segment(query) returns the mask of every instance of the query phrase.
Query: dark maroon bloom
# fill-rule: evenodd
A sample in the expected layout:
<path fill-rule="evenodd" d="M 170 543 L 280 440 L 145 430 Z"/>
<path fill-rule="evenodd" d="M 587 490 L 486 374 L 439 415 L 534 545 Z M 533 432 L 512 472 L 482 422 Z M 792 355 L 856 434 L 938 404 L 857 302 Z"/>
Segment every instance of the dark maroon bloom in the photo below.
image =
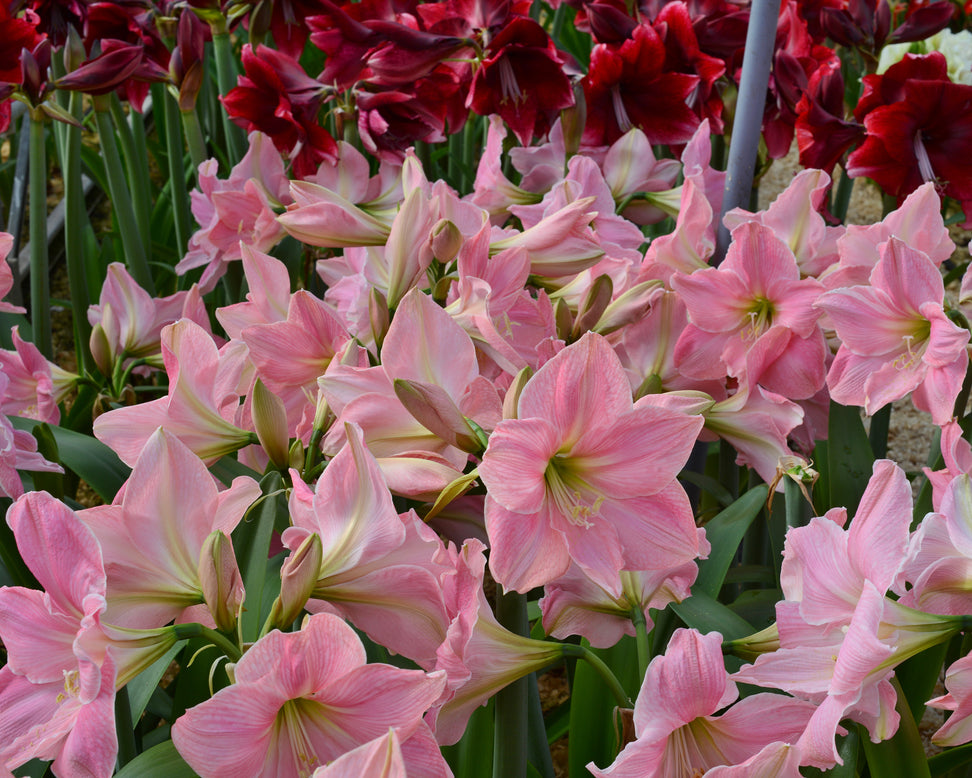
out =
<path fill-rule="evenodd" d="M 0 5 L 0 82 L 13 83 L 21 83 L 22 74 L 21 67 L 21 53 L 22 49 L 33 50 L 45 36 L 39 33 L 36 28 L 39 20 L 35 14 L 28 12 L 24 18 L 14 18 L 4 5 Z"/>
<path fill-rule="evenodd" d="M 261 45 L 255 53 L 250 45 L 244 45 L 242 57 L 245 75 L 240 77 L 238 83 L 222 100 L 230 117 L 247 131 L 259 130 L 271 137 L 277 149 L 291 156 L 295 174 L 299 177 L 314 173 L 321 161 L 336 154 L 337 147 L 333 138 L 319 123 L 318 116 L 327 91 L 323 85 L 306 75 L 298 62 L 286 55 Z"/>
<path fill-rule="evenodd" d="M 884 74 L 878 75 L 874 74 L 866 75 L 862 78 L 864 88 L 854 112 L 855 118 L 860 122 L 873 109 L 883 105 L 889 105 L 905 99 L 905 87 L 910 80 L 949 81 L 947 70 L 947 61 L 940 52 L 933 52 L 927 55 L 918 55 L 906 54 L 902 60 L 888 68 Z"/>
<path fill-rule="evenodd" d="M 179 91 L 179 105 L 181 111 L 191 111 L 195 106 L 203 82 L 204 68 L 204 47 L 206 39 L 210 36 L 210 27 L 194 13 L 187 10 L 180 15 L 176 34 L 176 44 L 171 53 L 169 71 L 173 83 Z"/>
<path fill-rule="evenodd" d="M 797 105 L 798 116 L 795 127 L 801 165 L 807 168 L 818 168 L 831 172 L 844 153 L 863 139 L 865 129 L 859 123 L 844 119 L 844 84 L 839 61 L 832 61 L 823 64 L 811 75 L 806 92 Z"/>
<path fill-rule="evenodd" d="M 827 47 L 814 44 L 805 22 L 796 12 L 795 3 L 789 2 L 783 6 L 778 25 L 773 65 L 763 123 L 763 135 L 769 156 L 774 159 L 784 156 L 788 151 L 792 143 L 797 115 L 797 105 L 807 90 L 811 76 L 823 63 L 838 62 L 835 53 Z"/>
<path fill-rule="evenodd" d="M 721 60 L 703 53 L 700 48 L 687 5 L 681 1 L 667 4 L 654 21 L 653 26 L 664 43 L 666 52 L 665 71 L 694 75 L 699 78 L 698 85 L 690 96 L 689 104 L 701 119 L 709 118 L 712 133 L 722 133 L 722 99 L 715 86 L 716 81 L 725 73 L 725 65 Z"/>
<path fill-rule="evenodd" d="M 445 139 L 443 118 L 415 95 L 393 90 L 379 92 L 357 92 L 356 99 L 358 114 L 358 131 L 365 149 L 380 158 L 392 161 L 402 161 L 405 150 L 416 141 L 439 142 Z"/>
<path fill-rule="evenodd" d="M 589 33 L 596 43 L 621 44 L 630 37 L 639 22 L 631 14 L 624 0 L 594 0 L 594 2 L 580 4 L 575 15 L 574 24 L 577 29 Z"/>
<path fill-rule="evenodd" d="M 921 40 L 944 28 L 952 16 L 953 6 L 946 0 L 929 4 L 911 16 L 901 25 L 892 31 L 892 12 L 887 0 L 847 0 L 838 4 L 827 3 L 818 7 L 819 26 L 824 34 L 838 44 L 859 49 L 877 55 L 885 44 Z"/>
<path fill-rule="evenodd" d="M 65 42 L 69 27 L 79 30 L 83 28 L 87 14 L 88 0 L 31 0 L 27 3 L 14 3 L 14 5 L 26 6 L 32 14 L 36 14 L 36 28 L 39 33 L 47 35 L 51 40 L 54 47 L 59 49 Z"/>
<path fill-rule="evenodd" d="M 665 71 L 666 51 L 659 34 L 649 25 L 641 23 L 634 31 L 631 38 L 619 46 L 598 43 L 592 51 L 589 74 L 582 80 L 587 106 L 587 123 L 583 139 L 588 145 L 604 145 L 612 143 L 633 127 L 642 128 L 652 144 L 681 144 L 688 141 L 701 122 L 687 103 L 700 82 L 699 76 Z"/>
<path fill-rule="evenodd" d="M 101 95 L 109 93 L 131 80 L 152 81 L 162 81 L 167 79 L 168 73 L 145 56 L 145 49 L 137 44 L 128 44 L 115 40 L 105 40 L 103 48 L 103 53 L 57 81 L 56 87 L 71 91 L 79 91 L 94 95 Z"/>
<path fill-rule="evenodd" d="M 368 52 L 366 60 L 372 74 L 370 82 L 384 86 L 399 86 L 407 84 L 414 84 L 416 80 L 429 74 L 447 58 L 462 56 L 461 50 L 468 49 L 470 42 L 460 37 L 440 35 L 420 31 L 399 23 L 382 20 L 365 21 L 366 27 L 383 38 L 382 42 Z"/>
<path fill-rule="evenodd" d="M 897 98 L 892 102 L 873 106 L 863 118 L 867 134 L 863 144 L 848 157 L 848 175 L 870 177 L 888 193 L 902 200 L 924 182 L 933 180 L 941 193 L 959 200 L 968 217 L 972 217 L 972 86 L 953 83 L 947 79 L 900 78 L 903 73 L 934 68 L 937 63 L 921 62 L 922 57 L 915 57 L 889 69 L 885 76 L 868 76 L 864 81 L 872 96 L 886 94 Z M 891 83 L 886 91 L 879 79 L 890 77 Z M 935 59 L 942 57 L 936 52 L 925 57 Z"/>
<path fill-rule="evenodd" d="M 563 61 L 546 32 L 535 22 L 527 18 L 515 18 L 489 43 L 488 54 L 475 73 L 467 101 L 472 110 L 483 116 L 494 114 L 501 116 L 523 145 L 528 145 L 533 137 L 546 134 L 558 111 L 575 104 L 570 82 L 563 70 Z"/>

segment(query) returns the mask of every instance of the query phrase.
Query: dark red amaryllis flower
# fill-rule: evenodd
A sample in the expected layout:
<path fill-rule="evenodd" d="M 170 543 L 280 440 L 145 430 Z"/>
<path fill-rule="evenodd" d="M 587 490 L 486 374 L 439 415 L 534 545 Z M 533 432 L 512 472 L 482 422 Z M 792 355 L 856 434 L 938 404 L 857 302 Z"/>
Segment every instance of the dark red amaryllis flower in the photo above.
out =
<path fill-rule="evenodd" d="M 56 82 L 56 86 L 61 89 L 84 92 L 91 95 L 104 95 L 121 88 L 133 106 L 139 111 L 147 93 L 149 83 L 167 80 L 168 73 L 146 55 L 146 49 L 139 44 L 131 44 L 111 39 L 103 42 L 102 54 L 85 63 Z"/>
<path fill-rule="evenodd" d="M 318 115 L 328 92 L 322 84 L 308 76 L 297 61 L 280 52 L 261 45 L 254 51 L 250 45 L 244 45 L 242 59 L 246 75 L 240 77 L 238 83 L 222 100 L 230 118 L 248 131 L 259 130 L 271 137 L 277 149 L 285 154 L 290 154 L 295 174 L 300 177 L 314 173 L 321 161 L 336 154 L 337 147 L 333 137 L 319 124 Z"/>
<path fill-rule="evenodd" d="M 715 86 L 716 82 L 725 72 L 725 64 L 720 60 L 702 52 L 693 26 L 688 6 L 680 0 L 666 4 L 653 22 L 653 26 L 664 42 L 666 53 L 665 67 L 668 72 L 676 72 L 698 76 L 699 81 L 689 100 L 689 104 L 701 119 L 709 118 L 712 133 L 720 134 L 723 130 L 722 115 L 722 99 Z"/>
<path fill-rule="evenodd" d="M 413 95 L 395 90 L 378 92 L 361 92 L 357 93 L 358 125 L 359 134 L 366 150 L 384 160 L 400 162 L 404 157 L 404 151 L 416 141 L 439 142 L 446 139 L 439 118 L 432 113 Z"/>
<path fill-rule="evenodd" d="M 861 124 L 845 119 L 844 98 L 844 82 L 841 72 L 839 59 L 821 65 L 811 76 L 805 93 L 797 104 L 797 118 L 795 127 L 800 163 L 803 167 L 823 169 L 830 173 L 843 155 L 864 138 L 864 129 Z"/>
<path fill-rule="evenodd" d="M 35 19 L 37 32 L 50 38 L 54 47 L 59 48 L 65 43 L 68 30 L 71 26 L 78 30 L 82 29 L 87 12 L 88 0 L 30 0 L 26 2 L 16 0 L 12 3 L 8 2 L 3 4 L 11 7 L 15 16 L 18 9 L 26 9 Z"/>
<path fill-rule="evenodd" d="M 14 17 L 3 3 L 0 7 L 0 82 L 11 83 L 21 83 L 22 74 L 21 67 L 21 53 L 23 49 L 32 50 L 45 36 L 37 31 L 38 17 L 28 10 L 23 17 Z"/>
<path fill-rule="evenodd" d="M 926 181 L 935 182 L 940 193 L 960 201 L 968 221 L 972 221 L 972 86 L 953 83 L 949 79 L 901 78 L 910 70 L 918 72 L 937 68 L 945 59 L 937 52 L 921 57 L 907 57 L 884 74 L 892 79 L 891 89 L 881 90 L 880 76 L 865 76 L 865 88 L 872 96 L 884 93 L 896 97 L 896 101 L 871 107 L 863 118 L 866 134 L 863 144 L 849 155 L 847 169 L 850 176 L 867 176 L 900 201 Z"/>
<path fill-rule="evenodd" d="M 666 48 L 657 32 L 649 24 L 640 24 L 634 31 L 631 38 L 619 46 L 598 43 L 592 51 L 589 74 L 582 81 L 587 107 L 587 123 L 582 142 L 591 145 L 606 145 L 612 143 L 633 127 L 641 128 L 652 144 L 682 144 L 688 141 L 701 122 L 687 102 L 700 82 L 699 76 L 665 71 Z"/>
<path fill-rule="evenodd" d="M 479 115 L 499 114 L 524 146 L 528 145 L 533 137 L 546 134 L 559 111 L 575 104 L 570 82 L 563 69 L 563 59 L 542 27 L 529 18 L 514 18 L 490 41 L 486 57 L 475 72 L 467 100 L 468 106 Z"/>

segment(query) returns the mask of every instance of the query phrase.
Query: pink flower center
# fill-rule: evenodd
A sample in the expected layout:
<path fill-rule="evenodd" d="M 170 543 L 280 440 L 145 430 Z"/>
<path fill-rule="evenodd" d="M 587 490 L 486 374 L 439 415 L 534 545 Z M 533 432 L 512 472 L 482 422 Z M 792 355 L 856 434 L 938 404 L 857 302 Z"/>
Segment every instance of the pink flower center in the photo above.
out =
<path fill-rule="evenodd" d="M 768 299 L 761 297 L 756 297 L 753 301 L 752 305 L 747 312 L 749 319 L 748 323 L 744 329 L 742 335 L 745 340 L 755 340 L 769 328 L 772 324 L 774 309 L 773 303 Z"/>
<path fill-rule="evenodd" d="M 544 474 L 548 497 L 552 499 L 559 513 L 574 525 L 591 527 L 589 519 L 599 516 L 599 509 L 605 497 L 583 480 L 570 466 L 569 456 L 557 452 L 550 461 Z"/>

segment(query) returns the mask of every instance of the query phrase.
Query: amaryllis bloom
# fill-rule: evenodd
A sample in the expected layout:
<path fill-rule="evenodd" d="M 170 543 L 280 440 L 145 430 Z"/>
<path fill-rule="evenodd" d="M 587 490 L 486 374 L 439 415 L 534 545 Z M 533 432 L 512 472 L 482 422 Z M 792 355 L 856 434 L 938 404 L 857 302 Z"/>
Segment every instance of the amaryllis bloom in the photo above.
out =
<path fill-rule="evenodd" d="M 127 464 L 134 465 L 145 443 L 160 425 L 174 434 L 205 462 L 210 463 L 251 443 L 251 433 L 237 426 L 241 380 L 244 368 L 245 346 L 242 342 L 230 342 L 219 352 L 211 336 L 196 323 L 188 319 L 182 319 L 163 328 L 161 339 L 162 355 L 169 381 L 169 395 L 150 402 L 116 409 L 100 415 L 94 422 L 94 435 L 114 449 Z"/>
<path fill-rule="evenodd" d="M 0 414 L 0 495 L 16 499 L 23 494 L 23 485 L 17 470 L 25 470 L 39 472 L 64 472 L 60 465 L 47 461 L 37 450 L 37 439 L 29 432 L 22 430 L 15 430 L 6 415 Z M 9 382 L 8 376 L 0 371 L 0 408 Z"/>
<path fill-rule="evenodd" d="M 399 516 L 375 460 L 362 443 L 360 429 L 349 428 L 345 447 L 329 462 L 314 491 L 297 478 L 290 502 L 292 526 L 284 531 L 282 541 L 293 553 L 315 532 L 321 539 L 323 552 L 310 597 L 309 610 L 334 612 L 348 619 L 382 645 L 427 667 L 434 663 L 436 650 L 443 640 L 448 621 L 437 578 L 439 567 L 432 562 L 442 543 L 412 512 Z"/>
<path fill-rule="evenodd" d="M 7 260 L 14 243 L 13 236 L 8 233 L 0 232 L 0 298 L 6 297 L 12 288 L 14 280 L 12 270 Z M 15 313 L 26 313 L 26 308 L 0 301 L 0 312 Z"/>
<path fill-rule="evenodd" d="M 99 506 L 80 512 L 79 517 L 91 528 L 101 545 L 108 578 L 108 622 L 128 627 L 155 628 L 182 617 L 186 609 L 205 603 L 215 618 L 227 609 L 227 602 L 211 602 L 205 581 L 213 569 L 213 555 L 202 553 L 212 532 L 222 532 L 227 540 L 252 502 L 260 495 L 259 485 L 249 477 L 235 478 L 231 487 L 221 491 L 203 463 L 176 436 L 160 428 L 148 439 L 125 486 L 112 505 Z M 232 567 L 222 581 L 227 597 L 233 599 L 228 608 L 234 615 L 242 601 L 243 591 L 234 557 Z"/>
<path fill-rule="evenodd" d="M 534 136 L 545 135 L 550 126 L 551 116 L 575 103 L 570 83 L 563 69 L 563 58 L 543 28 L 529 17 L 513 18 L 498 34 L 490 39 L 486 57 L 476 71 L 469 89 L 467 103 L 473 111 L 483 116 L 497 114 L 501 116 L 524 146 L 528 145 Z"/>
<path fill-rule="evenodd" d="M 106 578 L 98 540 L 71 509 L 45 492 L 33 492 L 18 499 L 6 516 L 24 560 L 44 591 L 11 586 L 0 588 L 0 637 L 7 653 L 7 663 L 0 671 L 0 766 L 11 770 L 33 759 L 54 760 L 53 773 L 64 778 L 80 775 L 108 778 L 114 770 L 117 751 L 114 716 L 115 691 L 161 656 L 177 641 L 171 628 L 148 631 L 119 630 L 100 621 L 106 607 Z"/>
<path fill-rule="evenodd" d="M 673 479 L 686 460 L 703 422 L 701 417 L 633 404 L 627 378 L 616 354 L 603 337 L 590 332 L 545 363 L 521 391 L 515 417 L 501 421 L 491 436 L 478 472 L 487 488 L 486 525 L 491 544 L 491 571 L 505 588 L 524 592 L 564 575 L 573 560 L 598 584 L 616 596 L 621 593 L 617 570 L 658 570 L 695 558 L 700 552 L 699 537 L 682 489 Z"/>
<path fill-rule="evenodd" d="M 869 109 L 863 119 L 867 134 L 862 145 L 848 157 L 847 171 L 850 176 L 868 176 L 890 194 L 902 199 L 924 182 L 934 182 L 943 193 L 958 200 L 967 212 L 972 208 L 972 160 L 972 85 L 952 83 L 947 77 L 945 59 L 939 52 L 922 56 L 908 55 L 882 75 L 864 77 L 865 91 L 857 113 Z M 935 63 L 936 77 L 926 72 L 930 66 L 916 64 L 917 59 Z M 897 87 L 892 95 L 888 95 L 881 82 L 886 79 Z"/>
<path fill-rule="evenodd" d="M 943 310 L 944 288 L 941 273 L 927 255 L 891 237 L 870 277 L 870 286 L 857 286 L 839 289 L 823 294 L 816 304 L 829 315 L 842 343 L 826 379 L 833 399 L 842 404 L 863 406 L 868 414 L 910 393 L 916 407 L 932 414 L 933 422 L 941 426 L 951 419 L 954 405 L 967 371 L 969 332 L 952 323 Z"/>
<path fill-rule="evenodd" d="M 266 135 L 254 132 L 250 134 L 248 152 L 225 181 L 217 177 L 218 165 L 215 159 L 201 163 L 199 171 L 199 188 L 191 193 L 193 215 L 200 227 L 190 239 L 187 253 L 176 266 L 177 274 L 183 274 L 196 267 L 205 267 L 199 282 L 202 293 L 208 293 L 224 273 L 229 262 L 241 258 L 241 241 L 261 251 L 268 251 L 286 235 L 278 223 L 273 209 L 291 202 L 282 159 Z"/>
<path fill-rule="evenodd" d="M 336 152 L 336 142 L 318 120 L 318 114 L 325 98 L 326 90 L 325 86 L 307 75 L 296 59 L 261 44 L 255 50 L 248 44 L 243 46 L 242 61 L 245 73 L 234 88 L 222 100 L 229 116 L 248 131 L 258 130 L 270 136 L 278 150 L 292 159 L 295 175 L 300 176 L 311 174 L 320 162 Z"/>
<path fill-rule="evenodd" d="M 739 378 L 745 374 L 747 382 L 794 399 L 810 398 L 823 386 L 825 375 L 826 346 L 822 332 L 816 323 L 820 314 L 812 306 L 824 288 L 816 279 L 800 277 L 800 269 L 792 252 L 771 229 L 754 222 L 744 222 L 733 231 L 733 240 L 726 258 L 719 268 L 707 268 L 688 275 L 676 274 L 670 282 L 685 302 L 691 322 L 680 336 L 674 352 L 675 363 L 680 371 L 694 378 L 713 379 L 726 374 Z"/>
<path fill-rule="evenodd" d="M 900 599 L 903 604 L 932 613 L 959 615 L 967 613 L 972 609 L 972 518 L 972 481 L 967 473 L 962 473 L 953 478 L 946 488 L 937 512 L 926 515 L 912 537 L 909 558 L 903 573 L 912 586 Z"/>
<path fill-rule="evenodd" d="M 92 326 L 91 351 L 104 375 L 111 376 L 116 360 L 130 361 L 136 359 L 148 360 L 161 368 L 161 328 L 183 317 L 190 318 L 204 328 L 209 329 L 209 320 L 197 288 L 161 298 L 153 298 L 135 282 L 123 264 L 118 262 L 109 264 L 98 304 L 89 306 L 87 317 Z"/>
<path fill-rule="evenodd" d="M 11 14 L 9 2 L 0 6 L 0 40 L 4 41 L 0 47 L 0 82 L 13 83 L 21 83 L 22 75 L 20 53 L 25 47 L 29 52 L 46 37 L 37 30 L 40 20 L 32 10 L 22 17 Z"/>
<path fill-rule="evenodd" d="M 441 577 L 446 604 L 451 619 L 446 638 L 437 651 L 436 669 L 447 673 L 446 690 L 427 718 L 433 725 L 437 741 L 445 746 L 459 742 L 471 714 L 500 690 L 517 680 L 546 667 L 563 657 L 563 645 L 557 642 L 534 639 L 514 633 L 499 624 L 484 594 L 485 547 L 480 541 L 468 540 L 459 551 L 451 545 L 440 554 L 440 560 L 450 568 Z"/>
<path fill-rule="evenodd" d="M 972 740 L 972 655 L 967 655 L 951 664 L 945 674 L 944 684 L 949 693 L 926 702 L 927 706 L 952 712 L 945 724 L 932 735 L 932 742 L 943 747 L 957 746 Z"/>
<path fill-rule="evenodd" d="M 681 73 L 665 72 L 666 46 L 652 26 L 643 23 L 635 28 L 630 38 L 620 45 L 597 44 L 592 51 L 590 70 L 583 83 L 588 115 L 583 141 L 591 145 L 601 145 L 613 142 L 633 127 L 642 128 L 652 144 L 678 144 L 687 142 L 699 125 L 699 118 L 686 102 L 701 81 L 698 76 Z"/>
<path fill-rule="evenodd" d="M 284 633 L 274 630 L 254 644 L 235 666 L 235 683 L 185 713 L 172 727 L 173 742 L 181 755 L 202 778 L 235 778 L 241 774 L 258 778 L 283 778 L 305 775 L 395 728 L 403 740 L 422 728 L 422 715 L 439 698 L 445 683 L 445 674 L 402 669 L 382 664 L 367 664 L 364 646 L 351 628 L 335 615 L 317 614 L 306 620 L 300 632 Z"/>
<path fill-rule="evenodd" d="M 10 379 L 0 403 L 0 411 L 9 415 L 28 417 L 57 425 L 60 418 L 59 405 L 71 391 L 78 376 L 63 369 L 46 359 L 34 344 L 21 338 L 18 326 L 11 329 L 14 351 L 0 350 L 0 370 Z"/>
<path fill-rule="evenodd" d="M 651 571 L 620 571 L 622 593 L 620 597 L 613 596 L 592 581 L 575 565 L 571 565 L 568 573 L 544 586 L 544 597 L 539 601 L 545 633 L 560 640 L 574 634 L 584 636 L 595 648 L 607 648 L 614 645 L 625 635 L 636 635 L 635 625 L 632 620 L 635 609 L 643 612 L 648 630 L 653 624 L 650 614 L 651 609 L 663 610 L 670 602 L 680 602 L 688 597 L 698 572 L 698 565 L 692 560 L 673 568 Z M 704 530 L 700 529 L 700 557 L 707 553 L 708 543 L 704 538 Z"/>
<path fill-rule="evenodd" d="M 391 727 L 386 735 L 359 746 L 314 772 L 311 778 L 406 778 L 453 778 L 453 774 L 432 735 L 426 736 L 421 728 L 403 744 L 396 730 Z"/>
<path fill-rule="evenodd" d="M 721 647 L 722 637 L 717 631 L 703 635 L 694 630 L 679 629 L 672 637 L 665 654 L 654 658 L 648 668 L 633 711 L 636 740 L 628 744 L 610 767 L 601 770 L 591 763 L 588 768 L 596 778 L 673 778 L 706 773 L 717 766 L 738 764 L 754 756 L 772 742 L 793 743 L 800 736 L 815 707 L 811 703 L 770 693 L 753 695 L 742 699 L 718 717 L 713 714 L 738 700 L 738 689 L 725 670 Z"/>
<path fill-rule="evenodd" d="M 786 244 L 793 253 L 802 276 L 818 277 L 821 273 L 837 261 L 837 243 L 845 234 L 845 227 L 828 227 L 821 212 L 831 183 L 830 177 L 823 170 L 805 170 L 798 173 L 789 184 L 764 211 L 753 213 L 740 208 L 731 209 L 725 216 L 725 224 L 731 232 L 744 222 L 755 222 L 771 229 L 774 235 Z"/>

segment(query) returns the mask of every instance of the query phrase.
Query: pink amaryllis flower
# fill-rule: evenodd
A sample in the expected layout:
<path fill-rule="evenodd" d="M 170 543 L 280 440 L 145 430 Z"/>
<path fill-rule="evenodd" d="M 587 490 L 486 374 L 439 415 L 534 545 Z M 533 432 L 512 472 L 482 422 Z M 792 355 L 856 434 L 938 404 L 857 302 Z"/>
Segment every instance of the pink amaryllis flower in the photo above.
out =
<path fill-rule="evenodd" d="M 628 381 L 617 355 L 603 337 L 590 332 L 547 362 L 522 389 L 515 418 L 500 421 L 492 435 L 478 472 L 487 488 L 486 525 L 491 544 L 491 571 L 504 588 L 526 591 L 565 574 L 572 560 L 608 592 L 621 594 L 616 571 L 662 569 L 699 556 L 699 535 L 675 478 L 695 441 L 704 420 L 664 409 L 633 405 Z"/>
<path fill-rule="evenodd" d="M 212 601 L 204 582 L 207 570 L 212 567 L 212 556 L 202 553 L 212 532 L 222 532 L 228 538 L 260 491 L 257 483 L 248 477 L 235 478 L 231 488 L 221 491 L 201 460 L 173 435 L 160 427 L 148 439 L 125 486 L 112 505 L 92 507 L 78 514 L 100 541 L 108 578 L 108 621 L 126 627 L 155 628 L 182 617 L 185 610 L 205 602 L 216 620 L 225 609 L 235 612 L 242 600 L 242 586 L 234 560 L 223 587 L 231 603 Z"/>
<path fill-rule="evenodd" d="M 689 274 L 676 274 L 670 282 L 686 303 L 691 322 L 680 336 L 674 352 L 675 364 L 683 374 L 700 379 L 714 379 L 726 374 L 739 378 L 745 374 L 748 382 L 793 399 L 804 399 L 812 396 L 824 385 L 826 349 L 823 334 L 816 322 L 821 314 L 812 306 L 824 288 L 816 279 L 800 277 L 800 269 L 792 251 L 770 228 L 754 222 L 743 222 L 733 232 L 733 241 L 725 260 L 719 268 L 708 268 Z"/>
<path fill-rule="evenodd" d="M 636 739 L 625 747 L 615 762 L 608 768 L 600 769 L 591 763 L 588 768 L 596 778 L 643 778 L 647 776 L 699 775 L 719 766 L 739 764 L 755 756 L 772 742 L 792 743 L 800 736 L 814 709 L 810 703 L 774 694 L 756 694 L 741 700 L 719 716 L 712 715 L 737 700 L 738 690 L 725 669 L 721 648 L 722 636 L 716 632 L 703 635 L 696 631 L 680 629 L 674 634 L 665 654 L 651 661 L 635 704 L 634 719 Z"/>
<path fill-rule="evenodd" d="M 967 370 L 969 333 L 952 322 L 943 310 L 944 286 L 940 272 L 927 255 L 892 237 L 887 243 L 870 277 L 870 285 L 838 289 L 822 295 L 816 304 L 829 315 L 841 344 L 827 377 L 832 398 L 841 404 L 863 406 L 868 414 L 910 393 L 917 408 L 931 413 L 935 424 L 942 425 L 948 422 Z"/>
<path fill-rule="evenodd" d="M 12 770 L 32 759 L 53 760 L 54 775 L 106 778 L 113 772 L 117 750 L 113 705 L 116 691 L 168 650 L 177 641 L 172 628 L 146 631 L 123 630 L 101 622 L 106 606 L 106 576 L 98 540 L 71 509 L 45 492 L 33 492 L 21 497 L 9 510 L 7 518 L 23 560 L 44 590 L 0 586 L 0 638 L 8 655 L 6 665 L 0 669 L 0 766 Z"/>
<path fill-rule="evenodd" d="M 160 425 L 174 434 L 198 456 L 209 464 L 251 442 L 251 434 L 235 425 L 239 407 L 239 394 L 245 346 L 242 342 L 232 342 L 219 351 L 209 334 L 193 321 L 183 318 L 163 329 L 161 337 L 162 354 L 169 380 L 169 396 L 134 406 L 119 408 L 99 416 L 94 422 L 94 435 L 118 452 L 120 459 L 133 466 L 145 443 Z"/>
<path fill-rule="evenodd" d="M 5 232 L 0 232 L 0 298 L 5 297 L 13 287 L 14 280 L 12 270 L 7 260 L 14 243 L 13 236 Z M 9 303 L 0 301 L 0 312 L 17 313 L 26 313 L 26 308 Z"/>
<path fill-rule="evenodd" d="M 366 664 L 365 648 L 353 630 L 335 615 L 319 614 L 310 617 L 299 632 L 285 633 L 274 630 L 252 646 L 235 666 L 235 683 L 185 713 L 172 727 L 173 742 L 183 757 L 202 778 L 235 778 L 241 775 L 268 778 L 305 775 L 395 728 L 402 740 L 421 730 L 423 714 L 441 694 L 445 683 L 445 674 L 406 670 L 382 664 Z"/>
<path fill-rule="evenodd" d="M 361 429 L 348 424 L 347 443 L 328 464 L 314 491 L 296 478 L 290 504 L 292 526 L 283 532 L 282 541 L 295 554 L 311 534 L 321 537 L 323 552 L 310 595 L 309 611 L 331 611 L 347 618 L 374 640 L 424 666 L 434 663 L 435 653 L 444 638 L 448 620 L 437 575 L 441 566 L 433 563 L 442 543 L 411 511 L 399 517 L 377 463 L 363 443 Z"/>

